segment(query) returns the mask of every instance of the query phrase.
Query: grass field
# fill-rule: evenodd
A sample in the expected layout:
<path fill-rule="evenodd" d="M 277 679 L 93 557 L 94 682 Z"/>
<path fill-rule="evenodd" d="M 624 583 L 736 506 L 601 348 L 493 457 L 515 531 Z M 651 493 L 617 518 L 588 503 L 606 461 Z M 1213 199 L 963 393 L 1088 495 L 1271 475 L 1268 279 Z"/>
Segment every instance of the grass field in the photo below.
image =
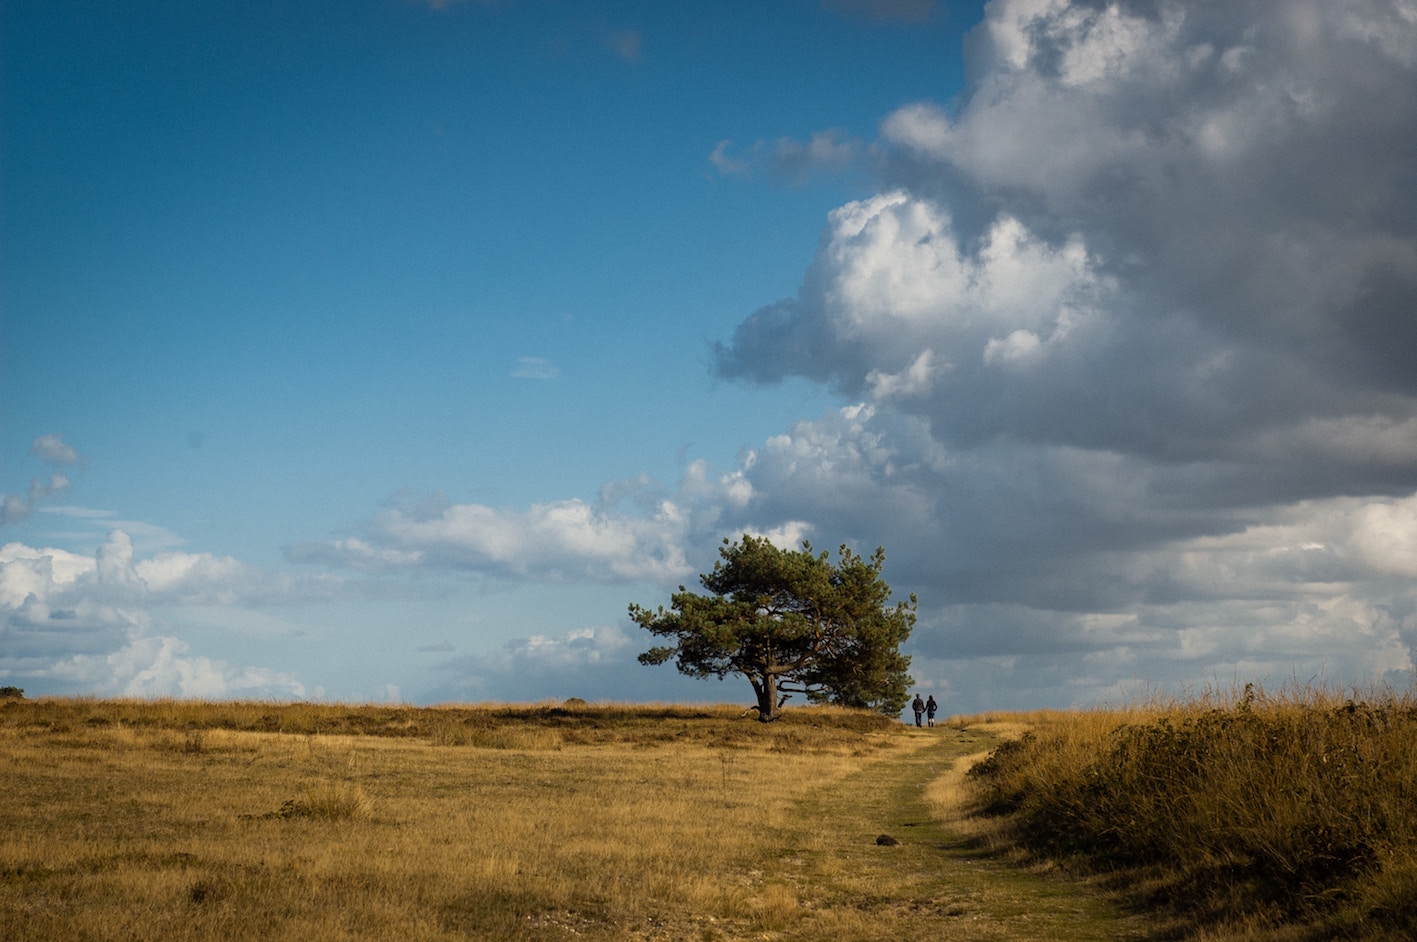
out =
<path fill-rule="evenodd" d="M 0 700 L 0 939 L 396 939 L 998 940 L 1393 940 L 1417 938 L 1417 704 L 1410 695 L 1345 696 L 1320 690 L 1245 691 L 1106 709 L 953 718 L 937 729 L 918 730 L 874 714 L 823 708 L 789 709 L 778 723 L 760 724 L 737 708 L 563 704 L 441 708 L 178 701 Z"/>
<path fill-rule="evenodd" d="M 1098 890 L 1009 863 L 972 842 L 956 821 L 967 758 L 997 744 L 987 729 L 916 730 L 871 714 L 825 709 L 789 710 L 777 724 L 758 724 L 735 708 L 637 707 L 574 704 L 476 708 L 73 700 L 7 700 L 0 710 L 0 939 L 703 939 L 1112 939 L 1145 937 L 1143 922 L 1121 918 Z"/>

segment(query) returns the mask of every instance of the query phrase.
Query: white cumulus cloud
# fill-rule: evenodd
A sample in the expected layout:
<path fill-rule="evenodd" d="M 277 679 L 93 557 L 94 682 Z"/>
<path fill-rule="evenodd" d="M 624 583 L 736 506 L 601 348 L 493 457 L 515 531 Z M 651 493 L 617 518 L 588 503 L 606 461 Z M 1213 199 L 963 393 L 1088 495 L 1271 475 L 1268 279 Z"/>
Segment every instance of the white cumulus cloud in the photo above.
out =
<path fill-rule="evenodd" d="M 47 463 L 59 465 L 75 465 L 81 463 L 82 457 L 76 449 L 64 442 L 60 434 L 51 433 L 40 436 L 32 443 L 31 452 Z"/>
<path fill-rule="evenodd" d="M 10 542 L 0 549 L 0 675 L 33 689 L 83 692 L 103 695 L 224 697 L 247 696 L 303 697 L 305 690 L 292 673 L 263 667 L 240 665 L 190 652 L 189 642 L 161 627 L 157 613 L 179 612 L 188 605 L 251 606 L 327 601 L 350 588 L 343 581 L 327 576 L 298 576 L 259 569 L 232 558 L 209 554 L 163 553 L 141 558 L 127 532 L 114 529 L 92 555 Z"/>
<path fill-rule="evenodd" d="M 535 504 L 524 510 L 499 509 L 477 504 L 450 504 L 433 508 L 394 507 L 379 515 L 372 525 L 370 539 L 381 553 L 394 552 L 428 567 L 484 570 L 517 579 L 604 582 L 677 579 L 689 571 L 681 542 L 686 523 L 674 501 L 661 497 L 642 513 L 625 511 L 616 503 L 593 504 L 574 499 Z"/>

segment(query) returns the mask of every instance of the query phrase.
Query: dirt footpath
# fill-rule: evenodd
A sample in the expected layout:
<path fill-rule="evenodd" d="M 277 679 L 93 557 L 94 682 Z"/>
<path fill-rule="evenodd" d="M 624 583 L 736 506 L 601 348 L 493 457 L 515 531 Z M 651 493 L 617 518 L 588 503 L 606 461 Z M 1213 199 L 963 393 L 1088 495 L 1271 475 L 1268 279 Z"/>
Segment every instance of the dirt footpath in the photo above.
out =
<path fill-rule="evenodd" d="M 1080 942 L 1154 938 L 1153 929 L 1142 917 L 1122 913 L 1096 889 L 1058 874 L 1012 864 L 976 845 L 958 820 L 940 820 L 939 798 L 971 763 L 998 742 L 992 735 L 941 727 L 906 733 L 908 743 L 830 788 L 819 789 L 799 805 L 792 824 L 781 829 L 779 854 L 763 862 L 763 881 L 782 881 L 814 915 L 797 926 L 787 925 L 757 938 L 800 939 L 816 937 L 832 921 L 829 911 L 841 911 L 841 938 L 868 940 L 1038 940 Z M 869 917 L 847 920 L 848 911 Z"/>

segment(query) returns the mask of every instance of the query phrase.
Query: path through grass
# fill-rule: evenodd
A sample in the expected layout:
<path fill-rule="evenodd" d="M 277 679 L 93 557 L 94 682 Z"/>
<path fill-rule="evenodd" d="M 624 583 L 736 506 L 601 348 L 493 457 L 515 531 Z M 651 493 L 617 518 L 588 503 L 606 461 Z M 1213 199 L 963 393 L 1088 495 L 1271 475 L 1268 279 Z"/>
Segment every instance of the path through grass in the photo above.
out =
<path fill-rule="evenodd" d="M 1100 895 L 1075 881 L 1010 864 L 972 844 L 957 827 L 932 817 L 926 799 L 929 785 L 950 771 L 960 758 L 992 747 L 994 739 L 973 732 L 941 728 L 907 734 L 913 747 L 884 756 L 829 787 L 817 789 L 797 805 L 790 825 L 782 829 L 776 854 L 764 862 L 763 882 L 781 886 L 783 900 L 796 899 L 798 918 L 785 918 L 773 928 L 780 939 L 901 940 L 1112 940 L 1149 938 L 1145 920 L 1122 914 Z M 876 844 L 883 833 L 899 841 L 895 846 Z"/>

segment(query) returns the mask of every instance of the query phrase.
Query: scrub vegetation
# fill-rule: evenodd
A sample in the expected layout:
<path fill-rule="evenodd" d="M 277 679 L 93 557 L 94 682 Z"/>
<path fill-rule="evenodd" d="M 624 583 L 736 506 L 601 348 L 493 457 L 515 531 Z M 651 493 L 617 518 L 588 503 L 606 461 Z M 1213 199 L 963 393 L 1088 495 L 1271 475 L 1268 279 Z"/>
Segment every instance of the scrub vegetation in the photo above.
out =
<path fill-rule="evenodd" d="M 1417 700 L 1386 691 L 1360 697 L 1305 687 L 1284 688 L 1273 694 L 1248 684 L 1241 692 L 1203 695 L 1185 702 L 1155 702 L 1118 710 L 1029 714 L 1008 718 L 1031 730 L 998 748 L 970 772 L 975 813 L 994 819 L 987 838 L 996 846 L 1016 846 L 1077 871 L 1104 875 L 1135 906 L 1170 915 L 1173 933 L 1215 939 L 1409 939 L 1417 937 Z M 963 727 L 992 718 L 954 718 Z"/>

